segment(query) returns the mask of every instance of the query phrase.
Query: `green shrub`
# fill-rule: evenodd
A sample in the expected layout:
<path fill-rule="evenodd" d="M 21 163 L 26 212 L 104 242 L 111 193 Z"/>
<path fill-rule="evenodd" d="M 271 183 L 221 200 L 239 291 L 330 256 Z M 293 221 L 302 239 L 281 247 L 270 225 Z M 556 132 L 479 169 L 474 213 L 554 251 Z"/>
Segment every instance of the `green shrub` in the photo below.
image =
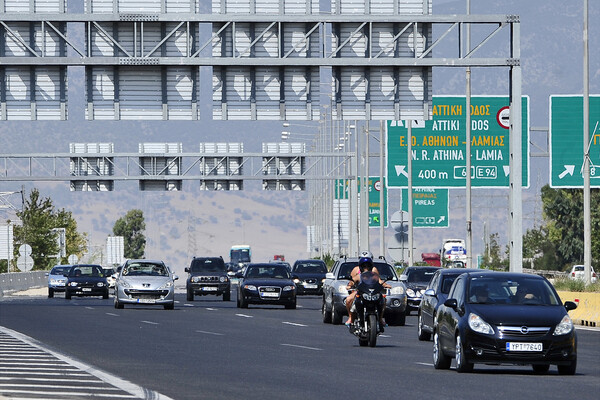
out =
<path fill-rule="evenodd" d="M 553 284 L 556 290 L 564 291 L 579 292 L 591 292 L 600 293 L 600 283 L 598 282 L 588 285 L 584 281 L 579 279 L 560 278 L 555 280 Z"/>

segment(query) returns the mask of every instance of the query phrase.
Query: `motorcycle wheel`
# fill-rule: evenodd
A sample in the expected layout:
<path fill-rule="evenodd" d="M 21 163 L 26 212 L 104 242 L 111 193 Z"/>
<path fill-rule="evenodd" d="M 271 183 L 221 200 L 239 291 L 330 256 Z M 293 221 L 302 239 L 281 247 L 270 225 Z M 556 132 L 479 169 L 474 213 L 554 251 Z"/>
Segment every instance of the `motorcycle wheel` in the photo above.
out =
<path fill-rule="evenodd" d="M 371 314 L 370 316 L 369 314 L 369 330 L 368 343 L 369 347 L 374 347 L 376 346 L 377 338 L 377 323 L 378 325 L 377 317 L 375 314 Z"/>

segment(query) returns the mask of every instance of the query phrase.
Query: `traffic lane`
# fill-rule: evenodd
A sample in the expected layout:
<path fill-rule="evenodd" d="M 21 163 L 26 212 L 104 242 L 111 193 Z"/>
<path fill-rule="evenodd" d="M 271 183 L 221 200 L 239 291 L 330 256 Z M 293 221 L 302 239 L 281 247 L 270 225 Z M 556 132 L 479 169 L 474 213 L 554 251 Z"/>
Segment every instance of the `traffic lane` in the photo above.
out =
<path fill-rule="evenodd" d="M 386 392 L 413 395 L 427 394 L 434 399 L 452 393 L 468 398 L 476 398 L 482 387 L 495 389 L 490 398 L 499 393 L 519 398 L 524 393 L 537 398 L 541 393 L 550 398 L 566 389 L 583 399 L 597 389 L 598 374 L 595 361 L 599 355 L 596 332 L 580 332 L 580 348 L 589 353 L 593 363 L 579 366 L 580 377 L 559 377 L 553 368 L 549 376 L 534 376 L 529 367 L 502 367 L 476 366 L 475 374 L 459 375 L 454 371 L 436 371 L 431 365 L 431 342 L 419 342 L 416 338 L 416 317 L 409 317 L 407 327 L 389 327 L 375 348 L 360 348 L 355 337 L 349 334 L 344 326 L 335 326 L 321 323 L 319 298 L 308 299 L 300 298 L 299 304 L 307 306 L 294 310 L 285 310 L 281 307 L 252 307 L 244 310 L 235 308 L 235 302 L 194 302 L 192 307 L 182 300 L 172 312 L 156 308 L 128 308 L 114 311 L 100 299 L 87 299 L 71 304 L 72 310 L 61 310 L 74 320 L 95 318 L 105 325 L 104 336 L 92 331 L 87 333 L 101 344 L 112 331 L 118 332 L 118 336 L 112 336 L 119 346 L 95 347 L 96 354 L 91 363 L 141 385 L 178 399 L 203 398 L 200 394 L 210 394 L 209 398 L 225 398 L 244 395 L 249 398 L 262 398 L 264 393 L 284 393 L 287 398 L 303 398 L 307 395 L 340 398 L 373 395 L 373 390 L 364 385 L 352 387 L 362 371 L 375 371 L 379 387 Z M 59 331 L 60 346 L 68 332 L 62 332 L 64 326 L 56 325 L 45 329 Z M 48 315 L 47 299 L 39 299 L 38 312 Z M 70 346 L 66 349 L 78 352 L 77 358 L 89 357 L 77 347 Z M 30 325 L 29 319 L 18 318 L 18 311 L 13 315 L 21 325 Z M 0 303 L 3 324 L 6 320 L 4 304 Z M 80 328 L 85 335 L 87 327 L 94 329 L 93 325 L 82 324 Z M 427 385 L 416 385 L 412 382 L 427 382 Z"/>

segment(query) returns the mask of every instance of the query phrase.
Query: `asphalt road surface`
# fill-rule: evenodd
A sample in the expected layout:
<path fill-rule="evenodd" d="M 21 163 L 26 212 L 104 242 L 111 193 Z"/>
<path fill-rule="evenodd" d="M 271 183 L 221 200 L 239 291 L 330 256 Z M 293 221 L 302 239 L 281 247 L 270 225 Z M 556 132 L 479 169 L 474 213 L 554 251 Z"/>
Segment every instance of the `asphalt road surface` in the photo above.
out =
<path fill-rule="evenodd" d="M 20 346 L 10 342 L 15 338 L 0 331 L 0 394 L 10 398 L 36 397 L 23 388 L 41 383 L 35 390 L 37 398 L 80 398 L 85 396 L 71 387 L 100 388 L 102 398 L 125 398 L 131 393 L 140 398 L 203 399 L 417 399 L 598 399 L 600 390 L 600 330 L 578 329 L 578 367 L 576 376 L 559 376 L 554 366 L 547 375 L 535 375 L 529 366 L 498 366 L 476 365 L 473 374 L 459 374 L 452 369 L 446 371 L 434 370 L 432 363 L 432 343 L 417 341 L 416 316 L 409 316 L 405 327 L 390 327 L 379 337 L 376 348 L 359 347 L 357 338 L 350 334 L 346 327 L 322 323 L 320 311 L 321 299 L 315 296 L 299 297 L 297 310 L 286 310 L 281 306 L 264 307 L 251 305 L 249 309 L 237 309 L 234 292 L 229 303 L 215 297 L 198 297 L 192 302 L 185 301 L 185 294 L 177 294 L 175 311 L 154 307 L 130 307 L 120 310 L 113 309 L 113 299 L 77 298 L 66 300 L 60 294 L 51 299 L 42 296 L 26 297 L 6 297 L 0 300 L 0 326 L 32 342 L 36 350 L 45 349 L 60 360 L 55 368 L 61 368 L 60 361 L 91 375 L 83 378 L 70 376 L 72 372 L 21 379 L 25 369 L 16 361 Z M 73 384 L 78 379 L 88 379 L 97 383 Z M 10 360 L 1 350 L 10 349 Z"/>

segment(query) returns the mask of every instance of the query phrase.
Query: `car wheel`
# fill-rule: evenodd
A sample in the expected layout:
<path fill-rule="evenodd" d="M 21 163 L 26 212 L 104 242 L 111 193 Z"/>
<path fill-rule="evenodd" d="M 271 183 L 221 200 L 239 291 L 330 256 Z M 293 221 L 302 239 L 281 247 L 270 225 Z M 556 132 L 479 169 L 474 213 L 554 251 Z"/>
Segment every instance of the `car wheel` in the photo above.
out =
<path fill-rule="evenodd" d="M 332 324 L 337 325 L 343 324 L 342 323 L 342 318 L 343 318 L 342 314 L 337 311 L 336 310 L 335 306 L 332 306 L 331 318 Z"/>
<path fill-rule="evenodd" d="M 122 309 L 124 308 L 124 304 L 120 303 L 116 297 L 115 298 L 114 305 L 115 309 Z"/>
<path fill-rule="evenodd" d="M 285 308 L 288 309 L 296 309 L 297 304 L 296 303 L 295 301 L 294 303 L 288 304 L 285 305 Z"/>
<path fill-rule="evenodd" d="M 194 295 L 193 291 L 188 289 L 187 292 L 186 300 L 189 301 L 194 301 Z"/>
<path fill-rule="evenodd" d="M 102 298 L 103 296 L 103 299 L 108 299 L 109 297 L 109 293 L 108 288 L 103 294 Z"/>
<path fill-rule="evenodd" d="M 418 337 L 419 341 L 429 341 L 431 337 L 430 333 L 423 330 L 423 325 L 422 316 L 420 312 L 419 311 L 418 318 Z"/>
<path fill-rule="evenodd" d="M 48 298 L 53 298 L 54 296 L 54 290 L 51 288 L 49 288 L 48 291 Z"/>
<path fill-rule="evenodd" d="M 230 301 L 231 294 L 230 291 L 227 291 L 223 293 L 223 301 Z"/>
<path fill-rule="evenodd" d="M 65 292 L 65 299 L 66 299 L 70 300 L 72 296 L 70 292 L 68 290 L 66 291 Z"/>
<path fill-rule="evenodd" d="M 577 361 L 575 358 L 569 365 L 559 365 L 557 366 L 558 370 L 559 375 L 573 375 L 576 373 Z"/>
<path fill-rule="evenodd" d="M 450 369 L 451 359 L 444 354 L 439 341 L 439 334 L 434 330 L 433 345 L 433 360 L 435 369 Z"/>
<path fill-rule="evenodd" d="M 174 310 L 174 302 L 170 302 L 172 303 L 164 304 L 164 309 L 167 310 Z"/>
<path fill-rule="evenodd" d="M 323 323 L 331 323 L 332 321 L 332 317 L 331 313 L 327 310 L 327 306 L 324 298 L 323 297 L 322 306 L 322 317 Z"/>
<path fill-rule="evenodd" d="M 239 298 L 240 309 L 241 308 L 248 308 L 248 304 L 242 295 Z"/>
<path fill-rule="evenodd" d="M 548 364 L 536 364 L 532 365 L 532 367 L 533 371 L 537 374 L 543 374 L 547 373 L 550 367 L 550 365 Z"/>
<path fill-rule="evenodd" d="M 460 334 L 457 334 L 456 339 L 456 352 L 455 356 L 456 362 L 456 368 L 458 372 L 462 373 L 466 372 L 470 372 L 474 369 L 474 364 L 468 361 L 466 356 Z"/>

